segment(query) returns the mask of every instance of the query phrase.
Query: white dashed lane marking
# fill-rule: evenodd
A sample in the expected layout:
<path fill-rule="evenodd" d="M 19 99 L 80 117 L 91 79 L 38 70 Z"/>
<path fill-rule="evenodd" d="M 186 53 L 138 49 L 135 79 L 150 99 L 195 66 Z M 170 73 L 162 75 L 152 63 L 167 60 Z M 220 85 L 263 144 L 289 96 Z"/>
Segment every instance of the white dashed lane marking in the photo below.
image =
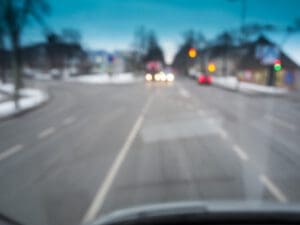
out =
<path fill-rule="evenodd" d="M 236 153 L 240 158 L 241 159 L 245 161 L 249 160 L 248 159 L 248 155 L 237 145 L 234 145 L 233 147 L 233 151 L 236 152 Z"/>
<path fill-rule="evenodd" d="M 41 139 L 45 138 L 49 136 L 55 132 L 55 128 L 54 127 L 50 127 L 44 130 L 38 134 L 38 138 Z"/>
<path fill-rule="evenodd" d="M 260 180 L 264 185 L 276 199 L 282 203 L 286 203 L 287 201 L 287 199 L 283 192 L 265 175 L 263 174 L 262 173 L 259 177 Z"/>
<path fill-rule="evenodd" d="M 62 124 L 66 126 L 67 125 L 69 125 L 73 123 L 73 121 L 74 123 L 76 119 L 74 118 L 76 117 L 71 116 L 66 118 L 65 118 L 62 123 Z"/>
<path fill-rule="evenodd" d="M 222 138 L 222 139 L 227 140 L 228 138 L 227 132 L 222 129 L 221 130 L 220 128 L 219 133 Z"/>
<path fill-rule="evenodd" d="M 23 149 L 23 145 L 16 145 L 6 150 L 1 153 L 0 154 L 0 161 L 10 157 L 11 156 L 17 153 Z"/>

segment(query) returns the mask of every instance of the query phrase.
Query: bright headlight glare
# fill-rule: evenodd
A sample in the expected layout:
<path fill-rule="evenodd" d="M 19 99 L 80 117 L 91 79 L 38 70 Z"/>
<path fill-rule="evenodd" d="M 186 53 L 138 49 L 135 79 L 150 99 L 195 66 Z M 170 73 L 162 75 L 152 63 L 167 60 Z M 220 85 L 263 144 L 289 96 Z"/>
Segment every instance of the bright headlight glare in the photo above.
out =
<path fill-rule="evenodd" d="M 174 77 L 175 78 L 173 74 L 172 73 L 168 73 L 170 74 L 167 74 L 167 81 L 171 81 L 170 82 L 174 81 Z"/>
<path fill-rule="evenodd" d="M 154 79 L 156 80 L 154 81 L 159 81 L 161 78 L 159 73 L 155 74 Z"/>
<path fill-rule="evenodd" d="M 147 74 L 146 73 L 145 78 L 147 81 L 151 81 L 152 79 L 152 75 L 151 74 Z"/>

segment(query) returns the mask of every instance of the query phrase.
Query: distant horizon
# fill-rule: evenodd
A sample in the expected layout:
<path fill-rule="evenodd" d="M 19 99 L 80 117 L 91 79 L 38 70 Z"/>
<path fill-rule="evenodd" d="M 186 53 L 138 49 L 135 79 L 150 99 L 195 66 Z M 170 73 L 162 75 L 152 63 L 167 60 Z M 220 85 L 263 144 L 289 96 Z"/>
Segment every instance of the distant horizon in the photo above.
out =
<path fill-rule="evenodd" d="M 139 1 L 133 0 L 79 0 L 75 1 L 71 0 L 63 0 L 58 3 L 50 2 L 52 11 L 49 17 L 45 17 L 45 21 L 54 32 L 58 33 L 64 28 L 74 28 L 81 32 L 82 36 L 82 43 L 84 48 L 93 50 L 102 49 L 110 52 L 116 50 L 130 50 L 134 37 L 134 32 L 138 27 L 143 26 L 147 29 L 155 31 L 159 41 L 164 51 L 166 60 L 170 61 L 173 57 L 182 41 L 182 33 L 191 29 L 197 32 L 201 31 L 207 38 L 211 38 L 223 31 L 241 26 L 241 2 L 237 0 L 236 1 L 222 0 L 191 0 L 187 1 L 183 0 L 166 0 L 162 1 L 152 0 L 143 0 Z M 269 24 L 273 24 L 279 26 L 286 26 L 293 23 L 294 19 L 300 17 L 298 10 L 300 7 L 300 1 L 296 0 L 263 0 L 259 1 L 259 6 L 257 0 L 247 0 L 247 5 L 246 24 L 254 23 Z M 43 31 L 36 23 L 31 23 L 25 31 L 23 43 L 26 44 L 44 40 Z M 286 52 L 300 64 L 300 35 L 298 34 L 291 37 L 283 48 Z M 271 35 L 271 39 L 278 43 L 282 38 L 283 34 L 276 33 Z"/>

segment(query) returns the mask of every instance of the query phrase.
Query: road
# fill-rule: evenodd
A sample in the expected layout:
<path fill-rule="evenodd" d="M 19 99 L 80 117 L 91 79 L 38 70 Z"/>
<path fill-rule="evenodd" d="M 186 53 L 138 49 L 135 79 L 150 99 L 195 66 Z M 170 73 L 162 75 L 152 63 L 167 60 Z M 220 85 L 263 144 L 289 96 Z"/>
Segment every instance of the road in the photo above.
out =
<path fill-rule="evenodd" d="M 23 115 L 0 123 L 0 212 L 5 214 L 27 225 L 68 225 L 89 222 L 97 217 L 118 209 L 148 204 L 176 201 L 204 200 L 225 201 L 266 201 L 282 203 L 295 203 L 300 201 L 299 187 L 300 183 L 300 103 L 285 97 L 250 96 L 213 87 L 200 87 L 190 79 L 179 78 L 172 85 L 156 84 L 147 85 L 142 82 L 128 85 L 89 85 L 58 82 L 46 82 L 36 84 L 46 86 L 52 98 L 45 106 Z"/>

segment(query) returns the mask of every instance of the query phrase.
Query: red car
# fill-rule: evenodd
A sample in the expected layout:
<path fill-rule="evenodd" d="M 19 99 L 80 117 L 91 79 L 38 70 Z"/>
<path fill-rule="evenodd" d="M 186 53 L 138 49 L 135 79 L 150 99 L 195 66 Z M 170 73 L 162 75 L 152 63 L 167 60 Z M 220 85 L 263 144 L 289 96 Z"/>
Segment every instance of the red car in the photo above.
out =
<path fill-rule="evenodd" d="M 198 77 L 198 84 L 205 84 L 210 85 L 212 82 L 212 77 L 209 75 L 200 74 Z"/>

